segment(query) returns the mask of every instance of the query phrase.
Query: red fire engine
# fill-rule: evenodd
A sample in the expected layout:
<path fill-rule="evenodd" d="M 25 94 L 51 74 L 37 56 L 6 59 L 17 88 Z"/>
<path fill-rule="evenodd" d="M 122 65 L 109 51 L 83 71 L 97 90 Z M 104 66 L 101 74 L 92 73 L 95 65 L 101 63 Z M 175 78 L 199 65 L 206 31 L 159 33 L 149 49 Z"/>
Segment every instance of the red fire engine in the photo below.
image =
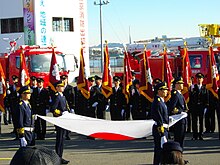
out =
<path fill-rule="evenodd" d="M 214 53 L 217 67 L 219 74 L 220 72 L 220 44 L 219 44 L 217 39 L 219 39 L 220 37 L 220 25 L 212 24 L 202 24 L 198 25 L 200 26 L 201 39 L 197 39 L 196 42 L 190 42 L 187 44 L 192 74 L 195 78 L 195 74 L 199 72 L 203 73 L 205 75 L 207 74 L 209 67 L 208 54 L 209 56 L 208 43 L 208 39 L 212 38 L 213 39 L 215 40 L 214 45 Z M 177 76 L 181 75 L 182 69 L 181 55 L 181 50 L 184 45 L 184 41 L 180 42 L 181 41 L 178 41 L 174 42 L 168 42 L 167 45 L 168 49 L 174 50 L 173 51 L 173 53 L 168 53 L 168 58 L 171 68 L 174 77 Z M 139 63 L 142 58 L 143 47 L 139 44 L 137 48 L 132 48 L 133 51 L 129 51 L 132 49 L 128 49 L 129 53 L 128 52 L 129 56 L 131 68 L 136 74 L 136 77 L 139 78 L 140 76 L 140 67 Z M 161 80 L 162 74 L 162 68 L 161 70 L 162 62 L 162 57 L 160 53 L 156 54 L 158 55 L 151 54 L 150 58 L 149 56 L 149 61 L 153 78 L 160 78 Z M 158 39 L 157 42 L 152 44 L 151 47 L 154 48 L 156 43 L 158 49 L 159 47 L 165 43 L 166 42 L 160 42 Z M 116 73 L 114 74 L 120 76 L 123 74 L 121 73 Z"/>
<path fill-rule="evenodd" d="M 26 60 L 26 64 L 29 72 L 29 76 L 35 76 L 38 78 L 43 78 L 45 81 L 44 85 L 47 86 L 48 84 L 50 66 L 52 54 L 52 48 L 46 47 L 48 48 L 42 48 L 39 46 L 22 46 L 23 52 L 25 56 Z M 0 61 L 7 79 L 11 82 L 12 82 L 12 78 L 11 80 L 12 75 L 16 75 L 20 77 L 19 73 L 20 65 L 20 57 L 21 49 L 17 49 L 9 54 L 2 54 L 0 57 Z M 67 72 L 66 67 L 65 59 L 65 55 L 61 52 L 57 51 L 55 51 L 60 72 Z"/>

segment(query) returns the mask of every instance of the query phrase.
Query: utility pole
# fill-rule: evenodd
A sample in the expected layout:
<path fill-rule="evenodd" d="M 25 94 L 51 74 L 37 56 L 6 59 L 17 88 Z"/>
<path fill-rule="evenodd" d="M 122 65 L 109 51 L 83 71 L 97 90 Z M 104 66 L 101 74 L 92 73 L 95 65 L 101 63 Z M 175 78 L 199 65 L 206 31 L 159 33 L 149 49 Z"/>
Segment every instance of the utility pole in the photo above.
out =
<path fill-rule="evenodd" d="M 100 39 L 101 53 L 101 74 L 103 71 L 103 50 L 102 35 L 102 5 L 106 5 L 110 2 L 107 0 L 105 0 L 101 1 L 101 0 L 97 3 L 98 2 L 94 1 L 94 5 L 99 5 L 100 9 Z"/>

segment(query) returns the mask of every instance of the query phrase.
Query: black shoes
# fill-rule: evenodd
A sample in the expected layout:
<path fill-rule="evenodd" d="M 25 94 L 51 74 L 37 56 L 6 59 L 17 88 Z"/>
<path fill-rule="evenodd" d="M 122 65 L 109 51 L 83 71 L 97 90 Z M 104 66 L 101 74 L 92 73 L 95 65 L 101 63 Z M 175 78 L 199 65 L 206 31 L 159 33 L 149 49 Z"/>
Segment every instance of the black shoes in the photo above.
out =
<path fill-rule="evenodd" d="M 62 158 L 61 160 L 61 164 L 67 164 L 71 161 L 66 160 Z"/>

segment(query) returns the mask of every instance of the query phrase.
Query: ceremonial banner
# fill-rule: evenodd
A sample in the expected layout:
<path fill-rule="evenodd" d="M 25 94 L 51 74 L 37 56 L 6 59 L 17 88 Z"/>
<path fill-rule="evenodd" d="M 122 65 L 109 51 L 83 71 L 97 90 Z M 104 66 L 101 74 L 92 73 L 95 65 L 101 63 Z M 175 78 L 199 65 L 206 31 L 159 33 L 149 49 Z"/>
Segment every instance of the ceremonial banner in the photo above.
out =
<path fill-rule="evenodd" d="M 102 93 L 107 99 L 112 93 L 112 77 L 110 65 L 109 55 L 108 50 L 108 46 L 106 41 L 106 45 L 104 51 L 104 70 L 102 80 Z"/>
<path fill-rule="evenodd" d="M 27 69 L 25 56 L 23 52 L 23 50 L 21 47 L 20 60 L 20 82 L 21 86 L 25 86 L 29 84 L 30 83 L 30 79 L 28 69 Z"/>
<path fill-rule="evenodd" d="M 83 48 L 81 48 L 80 55 L 80 62 L 79 75 L 78 79 L 77 84 L 78 89 L 80 90 L 83 96 L 87 99 L 89 99 L 90 95 L 90 93 L 88 81 L 88 76 L 86 75 L 85 64 L 83 54 Z"/>
<path fill-rule="evenodd" d="M 167 54 L 167 50 L 168 49 L 164 48 L 163 59 L 162 74 L 162 81 L 165 81 L 167 84 L 168 90 L 168 94 L 166 98 L 165 99 L 166 103 L 171 97 L 171 95 L 172 85 L 171 85 L 173 80 L 171 68 L 168 60 Z"/>
<path fill-rule="evenodd" d="M 189 101 L 189 91 L 188 91 L 191 84 L 190 85 L 191 81 L 190 83 L 191 77 L 191 73 L 192 75 L 191 68 L 189 58 L 187 47 L 185 45 L 185 47 L 182 52 L 181 55 L 182 53 L 182 76 L 184 83 L 184 85 L 182 93 L 185 99 L 186 103 L 190 102 Z"/>
<path fill-rule="evenodd" d="M 113 121 L 93 118 L 76 115 L 71 113 L 65 112 L 62 116 L 58 117 L 51 117 L 36 115 L 39 117 L 47 121 L 64 129 L 84 135 L 105 140 L 131 140 L 139 138 L 143 138 L 152 135 L 152 127 L 155 122 L 152 120 L 143 120 L 121 121 Z M 183 113 L 177 115 L 173 115 L 169 117 L 169 127 L 170 127 L 183 118 L 187 117 L 187 115 L 184 111 Z"/>
<path fill-rule="evenodd" d="M 218 98 L 218 83 L 217 83 L 219 79 L 218 71 L 217 68 L 215 59 L 214 55 L 213 48 L 211 45 L 209 48 L 209 55 L 207 61 L 209 61 L 209 66 L 207 75 L 207 79 L 206 88 L 210 91 L 211 91 L 213 95 L 217 98 Z"/>
<path fill-rule="evenodd" d="M 4 106 L 4 99 L 6 95 L 6 86 L 5 77 L 6 79 L 2 66 L 0 62 L 0 111 L 4 112 L 5 111 Z"/>
<path fill-rule="evenodd" d="M 146 97 L 146 99 L 150 101 L 151 102 L 153 102 L 154 94 L 153 90 L 153 86 L 152 84 L 153 82 L 151 73 L 150 66 L 148 58 L 149 54 L 150 56 L 150 51 L 148 51 L 145 49 L 143 53 L 143 58 L 141 62 L 141 69 L 140 73 L 141 71 L 140 84 L 140 89 L 139 87 L 140 94 L 141 94 Z"/>
<path fill-rule="evenodd" d="M 132 77 L 130 63 L 128 56 L 128 54 L 126 50 L 125 49 L 124 56 L 124 67 L 123 82 L 123 92 L 125 96 L 127 103 L 129 102 L 130 92 L 129 93 L 129 88 L 132 84 Z"/>
<path fill-rule="evenodd" d="M 57 91 L 56 90 L 54 86 L 55 83 L 60 80 L 59 70 L 58 65 L 56 58 L 55 51 L 53 47 L 52 49 L 52 54 L 50 67 L 49 76 L 49 81 L 48 86 L 50 86 L 53 91 Z"/>

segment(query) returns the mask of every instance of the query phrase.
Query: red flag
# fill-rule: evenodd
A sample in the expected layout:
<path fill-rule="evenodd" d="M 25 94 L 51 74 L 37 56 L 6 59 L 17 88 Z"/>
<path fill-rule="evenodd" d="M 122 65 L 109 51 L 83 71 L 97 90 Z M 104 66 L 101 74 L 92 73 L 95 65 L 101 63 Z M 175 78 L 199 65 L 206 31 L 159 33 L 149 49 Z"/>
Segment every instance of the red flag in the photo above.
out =
<path fill-rule="evenodd" d="M 207 75 L 207 83 L 206 88 L 210 91 L 211 91 L 213 95 L 217 98 L 218 98 L 218 85 L 217 81 L 219 80 L 218 72 L 215 59 L 214 56 L 213 48 L 211 45 L 209 48 L 209 54 L 208 59 L 209 63 L 209 67 Z"/>
<path fill-rule="evenodd" d="M 143 58 L 141 62 L 141 71 L 140 76 L 141 74 L 140 81 L 140 89 L 139 87 L 140 94 L 141 94 L 147 98 L 145 99 L 147 99 L 151 102 L 153 102 L 154 94 L 153 90 L 153 86 L 152 84 L 153 82 L 151 74 L 149 61 L 148 58 L 149 54 L 150 56 L 150 51 L 146 51 L 146 49 L 145 49 L 143 54 Z"/>
<path fill-rule="evenodd" d="M 0 62 L 0 111 L 4 112 L 5 111 L 4 106 L 4 99 L 6 95 L 6 86 L 5 77 L 6 79 L 2 66 Z"/>
<path fill-rule="evenodd" d="M 30 79 L 28 70 L 26 64 L 25 56 L 23 52 L 23 49 L 21 49 L 20 58 L 20 84 L 21 86 L 25 86 L 29 84 L 30 83 Z"/>
<path fill-rule="evenodd" d="M 182 56 L 182 76 L 184 83 L 184 85 L 182 93 L 185 99 L 186 103 L 190 102 L 189 101 L 189 94 L 188 90 L 190 86 L 190 82 L 192 71 L 191 73 L 191 68 L 189 58 L 187 47 L 186 46 L 183 50 L 182 54 L 181 52 Z"/>
<path fill-rule="evenodd" d="M 81 48 L 80 55 L 80 62 L 79 75 L 77 83 L 77 86 L 78 88 L 86 99 L 89 99 L 90 95 L 90 93 L 88 81 L 88 76 L 86 75 L 85 68 L 85 64 L 83 54 L 83 48 Z"/>
<path fill-rule="evenodd" d="M 107 99 L 112 93 L 112 77 L 110 65 L 109 55 L 108 51 L 108 47 L 107 42 L 104 50 L 104 70 L 102 80 L 102 93 Z"/>
<path fill-rule="evenodd" d="M 162 81 L 165 81 L 167 84 L 168 90 L 168 94 L 166 98 L 165 97 L 165 101 L 168 101 L 171 97 L 171 92 L 172 88 L 171 84 L 173 80 L 171 68 L 169 63 L 167 55 L 167 51 L 165 47 L 164 49 L 163 58 L 162 74 Z"/>
<path fill-rule="evenodd" d="M 53 91 L 57 91 L 56 90 L 53 84 L 55 84 L 58 80 L 59 82 L 60 78 L 58 64 L 57 62 L 55 52 L 53 47 L 52 50 L 52 54 L 50 68 L 49 77 L 49 81 L 48 85 L 50 86 Z"/>
<path fill-rule="evenodd" d="M 130 92 L 129 93 L 129 88 L 132 84 L 132 77 L 130 63 L 128 56 L 128 54 L 126 50 L 125 49 L 124 56 L 124 70 L 123 83 L 124 81 L 123 88 L 123 92 L 125 95 L 125 96 L 127 103 L 129 102 Z"/>

